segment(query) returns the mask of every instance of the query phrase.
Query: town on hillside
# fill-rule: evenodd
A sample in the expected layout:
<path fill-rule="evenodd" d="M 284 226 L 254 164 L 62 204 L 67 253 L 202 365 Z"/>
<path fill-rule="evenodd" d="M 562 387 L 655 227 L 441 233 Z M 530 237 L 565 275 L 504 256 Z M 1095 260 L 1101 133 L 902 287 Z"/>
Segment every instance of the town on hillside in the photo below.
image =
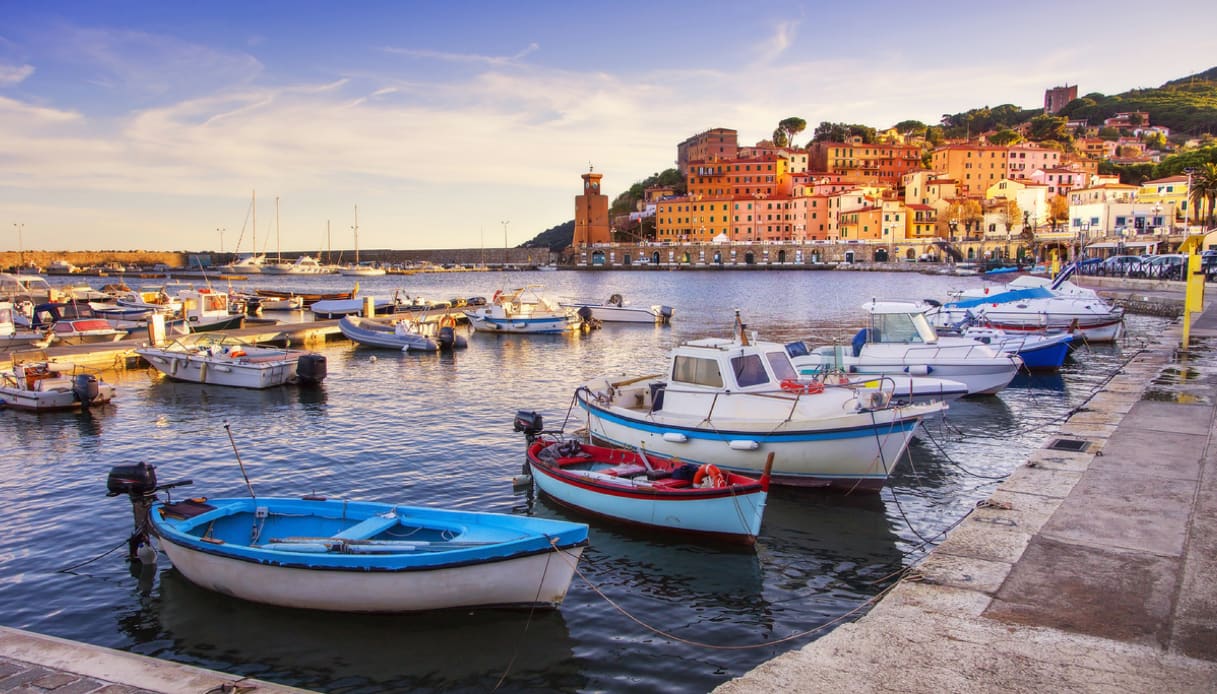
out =
<path fill-rule="evenodd" d="M 1042 113 L 1015 126 L 943 139 L 941 129 L 901 125 L 882 131 L 825 122 L 805 148 L 790 145 L 807 124 L 797 117 L 782 120 L 772 139 L 741 146 L 736 129 L 716 128 L 695 134 L 677 145 L 677 175 L 644 188 L 634 209 L 613 215 L 598 172 L 583 173 L 568 261 L 575 265 L 698 264 L 774 263 L 968 261 L 998 265 L 1171 252 L 1189 235 L 1203 231 L 1217 192 L 1217 168 L 1212 163 L 1134 184 L 1122 183 L 1118 173 L 1101 173 L 1124 165 L 1159 162 L 1168 155 L 1170 128 L 1152 123 L 1146 111 L 1120 112 L 1098 124 L 1055 115 L 1077 98 L 1077 85 L 1046 89 Z M 1193 141 L 1182 146 L 1194 149 L 1206 143 Z M 1068 148 L 1062 144 L 1060 133 L 1068 133 Z"/>

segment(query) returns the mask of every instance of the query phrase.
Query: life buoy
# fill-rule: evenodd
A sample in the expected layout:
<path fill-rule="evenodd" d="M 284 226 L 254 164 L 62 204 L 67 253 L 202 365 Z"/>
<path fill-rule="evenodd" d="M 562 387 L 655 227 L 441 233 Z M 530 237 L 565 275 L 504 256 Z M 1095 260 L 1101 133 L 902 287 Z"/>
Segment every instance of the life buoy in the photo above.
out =
<path fill-rule="evenodd" d="M 239 349 L 235 349 L 230 352 L 229 356 L 234 359 L 246 356 L 246 351 Z"/>
<path fill-rule="evenodd" d="M 823 383 L 817 380 L 813 380 L 806 382 L 801 382 L 797 380 L 788 379 L 780 382 L 780 386 L 783 391 L 801 394 L 814 394 L 823 392 L 824 388 Z"/>
<path fill-rule="evenodd" d="M 698 469 L 694 476 L 693 483 L 697 487 L 706 487 L 721 488 L 727 486 L 726 478 L 720 470 L 715 465 L 709 464 L 703 464 Z"/>
<path fill-rule="evenodd" d="M 198 290 L 199 295 L 200 294 L 208 294 L 212 293 L 212 289 L 208 288 L 202 288 Z"/>
<path fill-rule="evenodd" d="M 492 298 L 492 303 L 497 303 L 498 299 L 500 298 L 502 294 L 502 290 L 496 290 Z"/>

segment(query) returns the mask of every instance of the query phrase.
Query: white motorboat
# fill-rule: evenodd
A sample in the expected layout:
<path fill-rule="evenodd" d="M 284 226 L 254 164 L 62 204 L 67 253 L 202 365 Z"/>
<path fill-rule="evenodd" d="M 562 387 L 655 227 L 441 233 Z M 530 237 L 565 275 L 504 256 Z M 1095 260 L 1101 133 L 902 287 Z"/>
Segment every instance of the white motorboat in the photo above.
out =
<path fill-rule="evenodd" d="M 305 255 L 297 258 L 293 263 L 265 263 L 262 267 L 262 274 L 269 274 L 312 275 L 321 274 L 327 274 L 331 272 L 330 268 L 321 264 L 317 259 L 311 256 Z"/>
<path fill-rule="evenodd" d="M 808 354 L 794 357 L 795 366 L 804 371 L 839 371 L 854 374 L 908 376 L 929 376 L 965 383 L 969 395 L 996 393 L 1007 386 L 1023 364 L 1018 357 L 1002 353 L 991 347 L 971 339 L 940 337 L 930 325 L 925 314 L 930 305 L 908 301 L 871 301 L 862 306 L 870 315 L 870 326 L 859 331 L 849 346 L 833 345 L 816 347 Z"/>
<path fill-rule="evenodd" d="M 182 316 L 188 329 L 192 332 L 239 329 L 244 327 L 244 316 L 240 313 L 230 313 L 228 293 L 210 288 L 201 288 L 181 291 L 178 296 L 182 302 Z"/>
<path fill-rule="evenodd" d="M 562 306 L 575 309 L 585 320 L 589 318 L 603 322 L 621 322 L 654 324 L 655 323 L 668 324 L 673 316 L 673 308 L 665 305 L 635 306 L 626 304 L 620 294 L 612 294 L 608 300 L 603 302 L 580 300 L 561 302 Z"/>
<path fill-rule="evenodd" d="M 533 285 L 523 288 L 496 292 L 490 303 L 464 312 L 475 330 L 494 333 L 539 334 L 561 333 L 579 329 L 584 322 L 574 309 L 562 306 L 557 302 L 539 293 L 539 287 Z"/>
<path fill-rule="evenodd" d="M 326 358 L 322 355 L 305 351 L 252 345 L 222 333 L 202 332 L 184 336 L 163 346 L 146 346 L 134 350 L 157 370 L 172 379 L 207 384 L 258 389 L 296 383 L 309 384 L 318 383 L 326 377 Z"/>
<path fill-rule="evenodd" d="M 936 307 L 929 314 L 934 326 L 952 328 L 968 324 L 981 324 L 1011 333 L 1040 333 L 1067 332 L 1086 342 L 1113 342 L 1123 334 L 1123 309 L 1112 306 L 1098 297 L 1088 298 L 1082 295 L 1061 295 L 1046 287 L 1030 287 L 971 297 L 961 296 L 955 300 Z"/>
<path fill-rule="evenodd" d="M 0 374 L 0 403 L 3 407 L 33 411 L 46 411 L 76 409 L 109 403 L 117 393 L 115 387 L 90 374 L 76 372 L 75 365 L 50 362 L 17 361 L 11 369 Z"/>
<path fill-rule="evenodd" d="M 442 349 L 463 348 L 467 346 L 466 338 L 455 334 L 455 319 L 449 315 L 439 322 L 432 322 L 413 318 L 388 321 L 351 316 L 342 317 L 338 325 L 344 336 L 362 345 L 404 351 L 423 351 L 432 352 Z"/>
<path fill-rule="evenodd" d="M 16 310 L 13 303 L 6 301 L 0 301 L 0 351 L 33 347 L 40 348 L 48 346 L 51 340 L 43 331 L 22 328 L 18 329 L 14 320 Z"/>
<path fill-rule="evenodd" d="M 782 344 L 750 340 L 739 328 L 734 339 L 702 339 L 682 344 L 671 351 L 667 373 L 634 377 L 597 378 L 576 388 L 576 403 L 586 414 L 586 428 L 594 440 L 634 450 L 640 447 L 696 465 L 708 464 L 750 475 L 762 473 L 768 453 L 774 453 L 772 479 L 775 484 L 878 490 L 901 458 L 920 420 L 948 408 L 942 400 L 919 404 L 892 404 L 890 391 L 801 379 Z"/>
<path fill-rule="evenodd" d="M 260 274 L 265 261 L 265 255 L 259 254 L 248 254 L 242 256 L 233 262 L 223 265 L 218 268 L 222 273 L 231 274 Z"/>

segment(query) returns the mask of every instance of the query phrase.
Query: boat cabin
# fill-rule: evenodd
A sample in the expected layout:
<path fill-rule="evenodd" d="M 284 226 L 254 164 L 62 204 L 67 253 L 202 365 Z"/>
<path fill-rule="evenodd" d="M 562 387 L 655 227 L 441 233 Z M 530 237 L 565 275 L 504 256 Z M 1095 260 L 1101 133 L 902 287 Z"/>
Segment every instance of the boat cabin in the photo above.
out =
<path fill-rule="evenodd" d="M 742 343 L 738 340 L 714 338 L 689 341 L 673 351 L 668 381 L 670 385 L 691 386 L 733 391 L 746 390 L 776 390 L 783 381 L 798 379 L 798 374 L 784 346 L 778 343 L 762 342 Z"/>
<path fill-rule="evenodd" d="M 862 306 L 870 314 L 870 325 L 859 332 L 853 339 L 854 355 L 859 356 L 863 345 L 867 343 L 894 344 L 938 344 L 938 338 L 935 330 L 930 324 L 924 313 L 927 306 L 921 303 L 894 301 L 871 301 Z"/>

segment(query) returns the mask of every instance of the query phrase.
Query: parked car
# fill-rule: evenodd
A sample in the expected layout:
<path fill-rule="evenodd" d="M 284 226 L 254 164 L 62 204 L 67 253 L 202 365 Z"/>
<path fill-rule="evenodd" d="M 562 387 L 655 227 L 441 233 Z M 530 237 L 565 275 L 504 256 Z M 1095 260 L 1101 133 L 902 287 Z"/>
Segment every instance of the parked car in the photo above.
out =
<path fill-rule="evenodd" d="M 1100 265 L 1097 272 L 1102 275 L 1117 276 L 1127 276 L 1132 274 L 1140 265 L 1143 259 L 1139 256 L 1131 255 L 1116 255 L 1104 259 Z"/>
<path fill-rule="evenodd" d="M 1183 270 L 1188 256 L 1179 254 L 1163 254 L 1150 257 L 1142 263 L 1139 269 L 1139 275 L 1146 278 L 1155 279 L 1177 280 L 1182 278 Z"/>

